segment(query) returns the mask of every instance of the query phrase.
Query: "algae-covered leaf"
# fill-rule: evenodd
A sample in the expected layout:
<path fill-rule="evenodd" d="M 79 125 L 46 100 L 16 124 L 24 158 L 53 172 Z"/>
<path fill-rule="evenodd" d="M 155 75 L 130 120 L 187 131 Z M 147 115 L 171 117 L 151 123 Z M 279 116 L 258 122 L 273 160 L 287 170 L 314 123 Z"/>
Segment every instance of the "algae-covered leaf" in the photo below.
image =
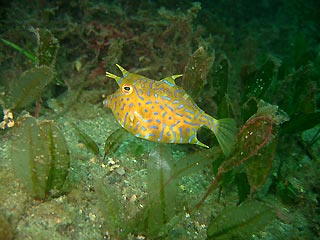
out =
<path fill-rule="evenodd" d="M 254 131 L 257 131 L 257 129 L 264 130 L 263 123 L 266 123 L 266 116 L 269 118 L 270 124 L 268 128 L 266 125 L 265 132 L 269 134 L 267 134 L 265 139 L 260 139 L 264 141 L 258 141 L 257 143 L 261 142 L 259 146 L 258 144 L 256 153 L 251 156 L 246 163 L 246 170 L 249 183 L 253 192 L 254 192 L 260 187 L 264 184 L 271 169 L 277 142 L 277 127 L 272 125 L 279 125 L 284 122 L 288 121 L 289 117 L 285 112 L 278 108 L 278 106 L 272 105 L 260 100 L 257 106 L 257 113 L 252 116 L 248 121 L 248 123 L 253 119 L 260 119 L 263 121 L 259 121 L 250 127 L 251 126 L 247 125 L 251 131 L 247 136 L 250 138 L 250 134 L 255 135 Z M 264 120 L 261 119 L 265 118 Z"/>
<path fill-rule="evenodd" d="M 315 72 L 320 68 L 311 63 L 310 63 L 295 70 L 291 70 L 291 73 L 285 76 L 279 83 L 280 84 L 278 92 L 276 94 L 276 100 L 279 105 L 290 115 L 294 115 L 298 113 L 310 113 L 314 112 L 318 109 L 317 102 L 317 85 L 318 78 Z"/>
<path fill-rule="evenodd" d="M 219 102 L 224 98 L 226 93 L 227 93 L 228 83 L 231 65 L 227 57 L 228 56 L 222 55 L 217 60 L 214 65 L 214 80 L 212 83 L 215 90 L 216 88 L 218 101 Z"/>
<path fill-rule="evenodd" d="M 252 190 L 254 192 L 264 184 L 268 176 L 271 169 L 277 142 L 276 139 L 272 138 L 268 141 L 270 142 L 264 146 L 259 152 L 259 154 L 257 154 L 251 158 L 246 162 L 246 167 L 247 177 Z M 276 132 L 275 128 L 273 131 L 273 135 L 276 135 L 275 130 Z"/>
<path fill-rule="evenodd" d="M 208 239 L 222 240 L 220 239 L 247 239 L 253 234 L 264 229 L 265 226 L 275 219 L 275 210 L 271 207 L 264 203 L 256 201 L 246 202 L 240 205 L 241 206 L 227 208 L 216 218 L 209 224 L 207 232 Z"/>
<path fill-rule="evenodd" d="M 54 67 L 56 60 L 57 53 L 60 46 L 59 47 L 59 42 L 52 34 L 48 29 L 36 28 L 37 29 L 32 29 L 33 31 L 36 35 L 38 43 L 37 53 L 37 57 L 39 65 L 44 65 Z"/>
<path fill-rule="evenodd" d="M 224 162 L 223 166 L 226 171 L 230 170 L 246 161 L 251 157 L 257 154 L 262 147 L 267 143 L 270 138 L 273 127 L 273 121 L 271 117 L 267 116 L 260 116 L 249 120 L 242 128 L 239 132 L 236 138 L 236 148 L 233 155 Z"/>
<path fill-rule="evenodd" d="M 212 87 L 213 89 L 216 93 L 214 97 L 215 102 L 218 104 L 218 111 L 217 115 L 222 118 L 226 116 L 230 116 L 231 115 L 230 102 L 231 102 L 228 96 L 228 86 L 230 78 L 231 66 L 229 59 L 225 55 L 221 55 L 217 60 L 213 66 L 214 72 L 213 70 L 212 83 Z"/>
<path fill-rule="evenodd" d="M 35 198 L 44 199 L 46 192 L 46 184 L 50 167 L 50 154 L 48 145 L 44 136 L 43 136 L 35 118 L 31 117 L 24 117 L 15 129 L 11 144 L 11 158 L 15 175 L 23 182 L 29 193 Z"/>
<path fill-rule="evenodd" d="M 250 119 L 260 116 L 269 116 L 272 120 L 275 125 L 279 125 L 282 124 L 290 119 L 290 118 L 287 113 L 280 109 L 278 106 L 270 104 L 262 100 L 260 100 L 257 104 L 257 109 L 258 107 L 256 114 L 253 115 Z"/>
<path fill-rule="evenodd" d="M 276 86 L 275 87 L 277 76 L 276 78 L 277 74 L 279 68 L 281 64 L 279 60 L 274 57 L 270 56 L 262 66 L 254 71 L 245 76 L 243 76 L 244 86 L 248 86 L 245 90 L 244 98 L 251 97 L 262 98 L 270 95 L 271 94 L 266 94 L 267 91 L 272 91 L 274 90 Z"/>
<path fill-rule="evenodd" d="M 31 69 L 26 71 L 25 71 L 15 83 L 12 90 L 11 100 L 12 102 L 12 109 L 22 108 L 27 106 L 37 99 L 38 96 L 40 96 L 46 86 L 53 80 L 55 76 L 55 72 L 52 68 L 45 66 L 36 66 Z"/>
<path fill-rule="evenodd" d="M 242 163 L 258 153 L 259 153 L 260 149 L 266 145 L 275 133 L 275 129 L 276 125 L 280 125 L 284 122 L 289 120 L 288 115 L 283 111 L 278 108 L 278 106 L 272 105 L 260 100 L 257 105 L 258 108 L 256 113 L 250 117 L 242 128 L 239 132 L 236 138 L 236 148 L 233 155 L 225 161 L 224 166 L 225 170 L 229 169 Z"/>
<path fill-rule="evenodd" d="M 149 159 L 147 163 L 147 170 L 148 176 L 147 180 L 148 198 L 148 228 L 147 230 L 149 237 L 153 238 L 158 236 L 161 230 L 169 220 L 174 216 L 175 212 L 177 189 L 176 184 L 172 182 L 169 184 L 165 185 L 165 183 L 171 174 L 172 169 L 171 165 L 173 161 L 169 148 L 165 145 L 159 145 L 151 151 L 149 155 Z"/>
<path fill-rule="evenodd" d="M 116 130 L 107 138 L 106 142 L 105 140 L 104 155 L 104 159 L 109 154 L 115 153 L 117 151 L 121 144 L 127 138 L 128 134 L 128 133 L 124 128 L 120 128 Z"/>
<path fill-rule="evenodd" d="M 117 239 L 117 238 L 121 232 L 121 228 L 122 229 L 127 227 L 123 224 L 124 220 L 122 216 L 123 211 L 120 198 L 121 194 L 118 189 L 114 186 L 99 179 L 95 181 L 95 188 L 101 211 L 104 217 L 104 220 L 111 235 Z"/>
<path fill-rule="evenodd" d="M 86 147 L 86 148 L 94 154 L 98 156 L 99 154 L 99 148 L 95 141 L 89 136 L 81 130 L 74 124 L 72 122 L 72 125 L 76 131 L 81 141 Z"/>
<path fill-rule="evenodd" d="M 233 154 L 229 157 L 219 166 L 218 171 L 208 190 L 196 206 L 198 209 L 209 195 L 215 188 L 223 175 L 227 172 L 242 164 L 251 158 L 258 156 L 257 159 L 260 159 L 259 156 L 264 153 L 267 155 L 260 160 L 265 161 L 262 168 L 268 166 L 268 168 L 258 171 L 265 176 L 265 177 L 261 178 L 252 175 L 252 184 L 251 186 L 254 190 L 262 184 L 266 177 L 269 171 L 273 157 L 273 152 L 275 148 L 272 144 L 276 136 L 276 127 L 289 119 L 286 113 L 279 109 L 278 106 L 273 105 L 260 101 L 258 104 L 258 108 L 257 113 L 252 116 L 248 120 L 238 133 L 236 137 L 236 146 Z M 269 145 L 273 146 L 264 150 L 266 152 L 261 152 L 261 149 Z M 259 168 L 262 166 L 253 164 L 251 167 L 255 166 Z M 253 173 L 255 169 L 250 169 L 249 173 Z"/>
<path fill-rule="evenodd" d="M 69 171 L 70 159 L 70 154 L 68 146 L 66 141 L 62 133 L 53 121 L 45 121 L 40 124 L 40 128 L 42 132 L 46 139 L 47 143 L 49 147 L 50 157 L 51 155 L 50 169 L 46 186 L 46 190 L 47 194 L 50 190 L 53 194 L 56 191 L 60 191 L 66 179 L 67 175 Z"/>
<path fill-rule="evenodd" d="M 193 54 L 190 59 L 187 65 L 184 73 L 183 76 L 182 82 L 182 86 L 195 101 L 199 100 L 200 95 L 202 90 L 204 86 L 207 82 L 207 77 L 208 73 L 212 66 L 214 60 L 214 56 L 212 55 L 208 55 L 204 49 L 203 47 L 199 47 Z"/>
<path fill-rule="evenodd" d="M 236 186 L 238 191 L 238 195 L 239 203 L 241 203 L 247 199 L 250 194 L 250 186 L 248 182 L 247 176 L 246 174 L 242 172 L 243 173 L 238 173 L 235 175 L 235 179 L 234 182 Z"/>
<path fill-rule="evenodd" d="M 48 193 L 54 194 L 58 194 L 63 185 L 69 170 L 69 160 L 70 162 L 69 151 L 65 139 L 60 131 L 53 121 L 47 121 L 39 124 L 35 118 L 29 116 L 25 116 L 18 123 L 14 131 L 14 135 L 11 144 L 11 157 L 14 171 L 16 175 L 25 185 L 29 193 L 35 198 L 44 199 Z"/>

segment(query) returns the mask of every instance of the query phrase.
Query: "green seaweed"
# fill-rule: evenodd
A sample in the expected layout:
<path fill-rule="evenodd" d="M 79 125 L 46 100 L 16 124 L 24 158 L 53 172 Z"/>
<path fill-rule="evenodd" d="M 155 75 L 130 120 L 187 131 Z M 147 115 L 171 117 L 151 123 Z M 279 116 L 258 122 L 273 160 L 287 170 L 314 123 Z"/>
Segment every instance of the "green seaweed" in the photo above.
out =
<path fill-rule="evenodd" d="M 79 137 L 81 142 L 85 145 L 88 150 L 94 154 L 94 155 L 99 156 L 99 148 L 97 144 L 91 137 L 81 130 L 73 123 L 71 123 L 71 124 L 76 131 L 76 132 Z"/>
<path fill-rule="evenodd" d="M 276 216 L 274 208 L 264 203 L 256 201 L 249 201 L 239 205 L 241 206 L 227 208 L 218 216 L 212 220 L 207 229 L 208 239 L 214 239 L 218 240 L 223 239 L 248 239 L 252 234 L 264 229 Z"/>
<path fill-rule="evenodd" d="M 53 67 L 55 66 L 57 53 L 59 49 L 59 42 L 52 34 L 48 29 L 39 28 L 33 29 L 32 27 L 31 31 L 35 33 L 37 40 L 37 46 L 36 53 L 34 54 L 30 53 L 14 43 L 4 39 L 0 38 L 2 42 L 20 52 L 23 54 L 37 65 L 40 66 L 44 65 Z"/>
<path fill-rule="evenodd" d="M 59 194 L 59 192 L 62 188 L 66 179 L 67 175 L 69 171 L 70 161 L 70 154 L 68 146 L 66 141 L 62 133 L 56 124 L 52 121 L 44 121 L 40 123 L 40 128 L 44 136 L 49 147 L 50 157 L 50 165 L 48 177 L 46 184 L 46 188 L 45 192 L 48 193 L 50 192 L 50 195 Z"/>
<path fill-rule="evenodd" d="M 16 129 L 11 144 L 11 156 L 13 167 L 15 174 L 24 184 L 28 191 L 34 198 L 43 199 L 46 197 L 46 182 L 49 174 L 50 166 L 50 154 L 49 147 L 44 136 L 41 131 L 36 119 L 32 117 L 25 117 Z"/>
<path fill-rule="evenodd" d="M 47 66 L 36 66 L 28 70 L 22 74 L 13 87 L 11 97 L 11 109 L 20 109 L 26 107 L 35 101 L 42 93 L 47 85 L 54 79 L 55 75 L 55 71 L 51 68 Z"/>
<path fill-rule="evenodd" d="M 215 90 L 210 92 L 215 92 L 215 95 L 213 96 L 212 97 L 217 105 L 218 110 L 217 111 L 217 115 L 220 119 L 221 118 L 228 116 L 232 116 L 232 111 L 230 108 L 230 100 L 228 94 L 228 88 L 230 83 L 230 79 L 231 65 L 229 59 L 224 55 L 218 57 L 216 61 L 213 65 L 213 70 L 212 70 L 210 83 L 211 87 L 211 88 Z"/>
<path fill-rule="evenodd" d="M 246 163 L 246 170 L 247 176 L 251 189 L 252 193 L 254 193 L 265 183 L 268 176 L 270 172 L 272 165 L 276 148 L 277 143 L 277 139 L 273 138 L 259 151 L 259 153 L 249 159 Z M 276 136 L 276 130 L 274 127 L 272 135 Z"/>
<path fill-rule="evenodd" d="M 148 176 L 147 181 L 148 196 L 147 201 L 148 202 L 147 209 L 147 232 L 149 237 L 152 238 L 159 236 L 159 234 L 162 228 L 175 214 L 176 201 L 177 193 L 177 187 L 174 182 L 170 182 L 170 184 L 165 184 L 167 180 L 170 176 L 172 171 L 172 166 L 173 160 L 170 152 L 167 146 L 163 145 L 157 145 L 149 154 L 149 160 L 147 163 L 147 172 Z"/>
<path fill-rule="evenodd" d="M 116 130 L 106 139 L 104 149 L 104 158 L 102 159 L 105 159 L 108 154 L 114 154 L 119 148 L 121 144 L 127 137 L 127 132 L 124 128 L 120 128 Z"/>
<path fill-rule="evenodd" d="M 58 51 L 60 47 L 59 42 L 48 29 L 40 28 L 32 29 L 32 30 L 35 34 L 37 39 L 37 47 L 36 54 L 39 66 L 44 65 L 52 67 L 54 67 L 56 63 L 56 59 Z"/>
<path fill-rule="evenodd" d="M 269 96 L 272 96 L 274 90 L 277 86 L 277 76 L 278 70 L 281 64 L 279 60 L 273 56 L 269 56 L 266 60 L 263 65 L 251 72 L 242 75 L 243 81 L 244 86 L 246 86 L 243 96 L 244 102 L 247 98 L 254 97 L 258 99 L 263 99 L 270 102 Z"/>
<path fill-rule="evenodd" d="M 318 77 L 316 73 L 317 66 L 311 63 L 302 66 L 298 69 L 291 72 L 281 81 L 282 85 L 280 86 L 282 91 L 278 96 L 278 102 L 286 112 L 290 115 L 294 115 L 304 113 L 304 114 L 316 112 L 317 108 L 317 93 L 316 93 Z"/>
<path fill-rule="evenodd" d="M 38 64 L 38 60 L 34 55 L 27 51 L 15 44 L 7 40 L 0 38 L 2 42 L 18 51 L 23 54 L 32 61 L 36 64 Z"/>
<path fill-rule="evenodd" d="M 124 211 L 123 206 L 119 203 L 121 203 L 121 195 L 118 189 L 113 185 L 99 179 L 95 181 L 95 188 L 99 202 L 99 206 L 101 210 L 104 217 L 104 220 L 109 232 L 112 237 L 120 237 L 122 233 L 120 232 L 127 230 L 127 225 L 123 216 Z"/>
<path fill-rule="evenodd" d="M 181 86 L 188 92 L 192 99 L 198 102 L 200 99 L 203 88 L 207 83 L 207 77 L 208 73 L 211 68 L 214 61 L 214 55 L 207 54 L 203 47 L 199 47 L 193 54 L 190 58 L 188 63 L 183 74 L 183 77 Z"/>
<path fill-rule="evenodd" d="M 60 191 L 64 183 L 69 170 L 69 164 L 70 158 L 68 149 L 64 138 L 58 127 L 52 122 L 46 122 L 38 124 L 37 120 L 34 117 L 26 116 L 19 120 L 18 126 L 15 128 L 11 144 L 11 149 L 10 153 L 15 174 L 24 184 L 31 196 L 37 199 L 45 199 L 48 194 L 53 196 L 60 195 Z"/>
<path fill-rule="evenodd" d="M 247 175 L 252 192 L 254 192 L 264 183 L 271 168 L 271 164 L 274 156 L 275 144 L 275 139 L 277 135 L 276 127 L 289 119 L 286 113 L 281 110 L 276 106 L 268 104 L 261 100 L 257 105 L 257 113 L 251 116 L 243 127 L 239 131 L 236 137 L 236 146 L 232 155 L 223 161 L 219 167 L 214 179 L 211 183 L 206 192 L 199 202 L 195 205 L 195 209 L 201 207 L 203 203 L 214 189 L 223 181 L 225 174 L 236 168 L 238 166 L 248 162 L 250 159 L 249 165 L 247 168 Z M 258 162 L 262 160 L 262 164 Z"/>
<path fill-rule="evenodd" d="M 123 204 L 121 199 L 122 197 L 119 189 L 107 182 L 97 181 L 96 188 L 100 206 L 111 237 L 126 238 L 128 234 L 143 235 L 151 239 L 167 237 L 178 223 L 183 219 L 184 214 L 179 207 L 179 202 L 177 198 L 178 190 L 177 180 L 181 173 L 177 175 L 174 172 L 176 167 L 170 150 L 170 146 L 154 143 L 152 149 L 148 155 L 147 167 L 146 198 L 142 203 L 144 208 L 136 208 L 136 206 L 130 206 L 132 203 Z M 113 181 L 112 175 L 108 175 L 105 181 Z"/>
<path fill-rule="evenodd" d="M 297 204 L 302 196 L 301 193 L 297 187 L 297 186 L 294 185 L 290 179 L 287 179 L 285 183 L 283 182 L 279 182 L 276 187 L 277 196 L 279 196 L 279 197 L 283 203 L 291 205 L 293 204 Z"/>
<path fill-rule="evenodd" d="M 56 75 L 55 68 L 56 58 L 59 47 L 59 43 L 57 39 L 53 36 L 49 30 L 40 28 L 31 30 L 36 34 L 37 40 L 37 47 L 35 55 L 26 51 L 22 48 L 15 44 L 7 40 L 1 39 L 4 43 L 15 49 L 23 54 L 34 62 L 35 66 L 28 70 L 23 73 L 19 78 L 15 80 L 12 86 L 10 99 L 11 101 L 8 105 L 13 109 L 19 109 L 27 107 L 32 103 L 37 100 L 37 104 L 35 112 L 35 116 L 38 116 L 39 112 L 40 104 L 40 98 L 46 87 L 51 82 L 55 79 Z"/>
<path fill-rule="evenodd" d="M 247 199 L 250 194 L 250 186 L 248 180 L 247 174 L 243 172 L 242 172 L 235 174 L 234 182 L 237 188 L 238 198 L 239 199 L 238 203 L 241 203 Z"/>

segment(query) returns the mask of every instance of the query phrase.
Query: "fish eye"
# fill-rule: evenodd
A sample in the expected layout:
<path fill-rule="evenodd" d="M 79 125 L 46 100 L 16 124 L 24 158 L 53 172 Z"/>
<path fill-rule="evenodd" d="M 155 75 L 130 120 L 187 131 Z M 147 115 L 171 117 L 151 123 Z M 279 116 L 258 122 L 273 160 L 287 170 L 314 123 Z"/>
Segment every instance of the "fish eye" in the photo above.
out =
<path fill-rule="evenodd" d="M 128 85 L 126 85 L 126 84 L 122 86 L 122 91 L 123 93 L 129 95 L 127 94 L 131 94 L 133 90 L 132 86 Z"/>

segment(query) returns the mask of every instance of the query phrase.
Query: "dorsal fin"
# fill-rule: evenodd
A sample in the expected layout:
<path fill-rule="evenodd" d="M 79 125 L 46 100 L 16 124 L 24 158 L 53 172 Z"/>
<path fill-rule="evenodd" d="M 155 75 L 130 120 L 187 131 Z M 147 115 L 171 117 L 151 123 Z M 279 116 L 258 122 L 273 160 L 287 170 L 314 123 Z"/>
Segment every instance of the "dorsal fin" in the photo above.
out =
<path fill-rule="evenodd" d="M 173 75 L 160 80 L 161 81 L 171 86 L 175 86 L 175 79 L 176 79 L 182 76 L 182 74 L 177 74 L 179 75 Z"/>

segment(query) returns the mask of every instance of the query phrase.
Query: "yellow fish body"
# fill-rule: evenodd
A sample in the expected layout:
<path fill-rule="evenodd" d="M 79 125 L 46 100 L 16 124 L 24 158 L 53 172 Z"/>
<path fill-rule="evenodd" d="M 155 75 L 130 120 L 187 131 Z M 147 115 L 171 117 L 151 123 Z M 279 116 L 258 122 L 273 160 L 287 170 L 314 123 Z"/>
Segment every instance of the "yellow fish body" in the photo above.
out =
<path fill-rule="evenodd" d="M 106 71 L 106 76 L 116 80 L 120 88 L 113 94 L 107 97 L 104 101 L 104 105 L 112 110 L 115 117 L 121 126 L 137 137 L 157 142 L 172 143 L 185 143 L 196 144 L 205 147 L 209 147 L 197 140 L 197 132 L 199 128 L 203 126 L 207 127 L 214 132 L 224 154 L 229 155 L 233 148 L 234 138 L 236 131 L 236 125 L 234 120 L 229 118 L 217 120 L 209 115 L 199 108 L 189 95 L 180 87 L 175 84 L 175 79 L 183 75 L 174 75 L 158 81 L 136 74 L 127 71 L 117 64 L 123 75 L 121 78 Z"/>

